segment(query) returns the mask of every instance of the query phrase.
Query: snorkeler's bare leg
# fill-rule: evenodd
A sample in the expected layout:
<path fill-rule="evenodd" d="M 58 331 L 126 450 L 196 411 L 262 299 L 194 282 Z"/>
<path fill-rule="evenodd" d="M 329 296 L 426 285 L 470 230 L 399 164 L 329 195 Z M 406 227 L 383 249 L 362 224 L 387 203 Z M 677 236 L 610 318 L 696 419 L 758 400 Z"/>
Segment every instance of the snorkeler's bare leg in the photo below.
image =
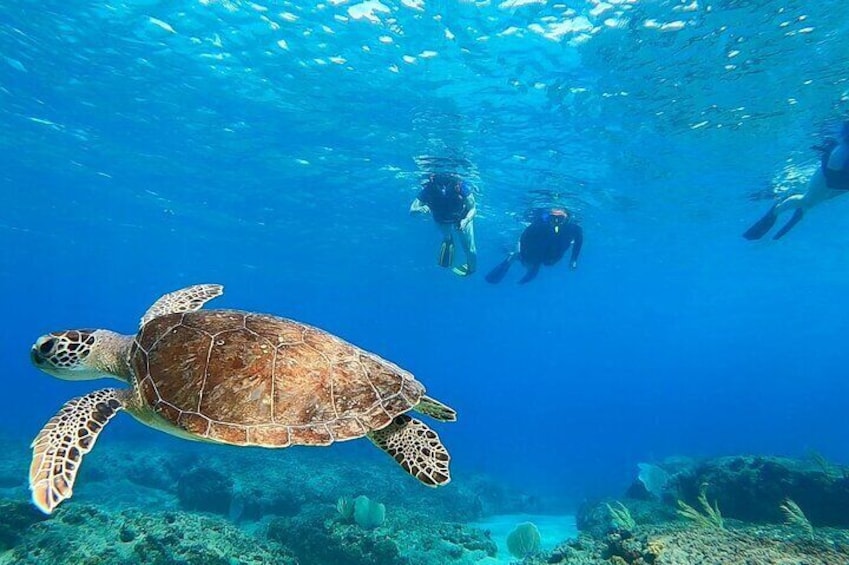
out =
<path fill-rule="evenodd" d="M 775 205 L 771 211 L 774 215 L 779 215 L 785 211 L 798 209 L 804 205 L 806 196 L 802 194 L 795 194 L 785 198 Z"/>
<path fill-rule="evenodd" d="M 464 230 L 458 230 L 460 235 L 461 242 L 466 256 L 466 263 L 468 266 L 468 272 L 471 273 L 476 270 L 477 260 L 476 246 L 474 234 L 474 221 L 469 221 Z"/>

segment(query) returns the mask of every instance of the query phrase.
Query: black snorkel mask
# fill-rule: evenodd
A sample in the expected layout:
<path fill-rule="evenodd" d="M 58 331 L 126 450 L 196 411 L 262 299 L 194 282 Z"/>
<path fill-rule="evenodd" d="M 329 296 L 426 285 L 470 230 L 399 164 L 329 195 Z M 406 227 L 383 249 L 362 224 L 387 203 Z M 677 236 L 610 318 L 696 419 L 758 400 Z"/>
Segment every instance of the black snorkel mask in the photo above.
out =
<path fill-rule="evenodd" d="M 569 213 L 562 209 L 556 208 L 546 213 L 548 223 L 553 227 L 555 233 L 559 233 L 561 227 L 569 222 L 570 218 Z"/>

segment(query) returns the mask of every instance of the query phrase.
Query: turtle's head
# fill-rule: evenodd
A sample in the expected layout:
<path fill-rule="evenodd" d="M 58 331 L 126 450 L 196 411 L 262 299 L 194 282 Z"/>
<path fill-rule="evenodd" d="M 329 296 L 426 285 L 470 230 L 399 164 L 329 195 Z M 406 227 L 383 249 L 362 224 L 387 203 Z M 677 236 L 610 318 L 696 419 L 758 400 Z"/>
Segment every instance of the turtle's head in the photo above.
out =
<path fill-rule="evenodd" d="M 117 334 L 102 330 L 69 330 L 43 335 L 36 341 L 31 350 L 31 360 L 36 367 L 53 376 L 65 380 L 89 380 L 103 378 L 109 376 L 109 371 L 98 362 L 102 355 L 105 343 L 110 341 L 110 337 Z"/>

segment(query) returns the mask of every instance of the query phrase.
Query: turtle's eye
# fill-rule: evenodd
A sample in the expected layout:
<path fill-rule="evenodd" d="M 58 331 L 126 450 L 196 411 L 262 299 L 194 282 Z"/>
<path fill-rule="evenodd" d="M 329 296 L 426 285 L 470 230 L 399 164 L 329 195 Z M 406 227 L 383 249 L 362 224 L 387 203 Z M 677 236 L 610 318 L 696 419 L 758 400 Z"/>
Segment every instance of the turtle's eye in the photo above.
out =
<path fill-rule="evenodd" d="M 55 344 L 55 339 L 51 338 L 43 342 L 39 347 L 39 352 L 43 355 L 48 355 L 52 350 Z"/>

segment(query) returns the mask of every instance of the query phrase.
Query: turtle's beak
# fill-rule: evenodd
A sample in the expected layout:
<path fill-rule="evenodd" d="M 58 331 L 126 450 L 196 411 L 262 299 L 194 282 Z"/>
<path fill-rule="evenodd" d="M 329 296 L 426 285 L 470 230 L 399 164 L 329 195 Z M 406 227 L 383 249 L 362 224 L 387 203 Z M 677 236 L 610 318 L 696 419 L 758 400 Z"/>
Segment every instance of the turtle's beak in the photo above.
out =
<path fill-rule="evenodd" d="M 35 343 L 31 349 L 31 360 L 35 365 L 40 366 L 46 362 L 46 357 L 52 353 L 55 345 L 55 339 L 49 336 L 41 336 Z"/>

